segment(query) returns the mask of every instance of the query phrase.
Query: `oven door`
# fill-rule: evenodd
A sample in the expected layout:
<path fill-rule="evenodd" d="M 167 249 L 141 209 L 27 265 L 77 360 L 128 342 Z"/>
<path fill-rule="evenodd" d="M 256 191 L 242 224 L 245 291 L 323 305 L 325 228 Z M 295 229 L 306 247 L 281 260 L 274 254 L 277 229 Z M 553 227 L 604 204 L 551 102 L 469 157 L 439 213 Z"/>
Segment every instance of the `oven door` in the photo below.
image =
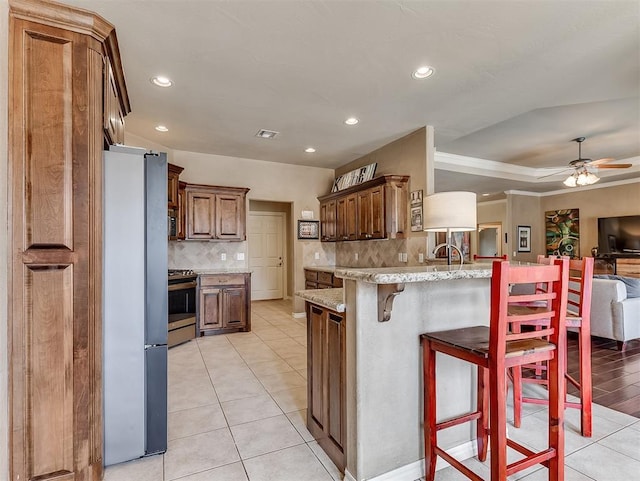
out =
<path fill-rule="evenodd" d="M 168 346 L 171 347 L 188 341 L 196 337 L 196 291 L 197 281 L 192 279 L 169 280 L 168 293 L 168 306 L 169 310 L 168 323 Z"/>

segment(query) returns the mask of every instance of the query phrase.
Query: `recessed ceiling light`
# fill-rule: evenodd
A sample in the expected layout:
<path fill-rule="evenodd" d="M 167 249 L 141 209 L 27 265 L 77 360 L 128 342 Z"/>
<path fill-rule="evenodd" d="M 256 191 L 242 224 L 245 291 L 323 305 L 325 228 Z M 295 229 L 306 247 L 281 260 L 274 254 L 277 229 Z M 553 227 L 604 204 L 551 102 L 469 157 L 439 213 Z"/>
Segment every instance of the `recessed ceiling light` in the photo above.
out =
<path fill-rule="evenodd" d="M 165 126 L 163 125 L 159 125 L 155 127 L 155 131 L 156 130 L 160 132 L 168 132 L 169 129 Z"/>
<path fill-rule="evenodd" d="M 358 119 L 354 117 L 350 117 L 345 120 L 344 123 L 348 125 L 355 125 L 359 123 L 359 121 Z"/>
<path fill-rule="evenodd" d="M 427 78 L 433 75 L 434 71 L 433 67 L 427 66 L 422 66 L 417 69 L 412 73 L 412 77 L 416 79 L 422 79 Z"/>
<path fill-rule="evenodd" d="M 265 129 L 260 129 L 256 134 L 257 137 L 267 139 L 273 139 L 277 134 L 278 136 L 279 132 L 267 130 Z"/>
<path fill-rule="evenodd" d="M 151 82 L 155 85 L 161 87 L 169 87 L 173 85 L 173 83 L 169 78 L 162 76 L 156 76 L 151 79 Z"/>
<path fill-rule="evenodd" d="M 305 149 L 305 152 L 308 153 L 312 153 L 316 152 L 316 149 L 312 147 L 309 147 Z"/>
<path fill-rule="evenodd" d="M 482 196 L 486 196 L 484 197 L 489 196 L 492 194 L 488 193 L 483 193 Z"/>

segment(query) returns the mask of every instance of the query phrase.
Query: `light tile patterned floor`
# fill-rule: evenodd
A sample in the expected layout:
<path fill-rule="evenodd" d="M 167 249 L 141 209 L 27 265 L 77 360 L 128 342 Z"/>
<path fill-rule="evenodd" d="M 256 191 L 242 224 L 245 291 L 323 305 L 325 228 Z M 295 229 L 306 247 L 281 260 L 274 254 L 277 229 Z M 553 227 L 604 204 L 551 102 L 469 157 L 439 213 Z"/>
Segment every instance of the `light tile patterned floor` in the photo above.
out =
<path fill-rule="evenodd" d="M 305 428 L 306 406 L 306 329 L 304 319 L 292 318 L 292 301 L 262 301 L 252 303 L 252 332 L 205 337 L 171 349 L 169 353 L 169 444 L 167 453 L 106 468 L 104 481 L 314 481 L 331 481 L 343 478 Z M 640 479 L 640 420 L 596 405 L 594 411 L 594 438 L 586 439 L 578 434 L 577 410 L 567 410 L 566 448 L 567 481 L 611 481 Z M 525 405 L 522 429 L 509 428 L 509 436 L 533 448 L 541 447 L 546 435 L 546 412 L 543 406 Z M 525 472 L 510 478 L 537 481 L 547 479 L 545 468 L 531 468 Z M 437 472 L 437 481 L 454 481 L 467 479 L 451 467 Z M 490 477 L 487 465 L 470 458 L 466 463 L 486 479 Z"/>

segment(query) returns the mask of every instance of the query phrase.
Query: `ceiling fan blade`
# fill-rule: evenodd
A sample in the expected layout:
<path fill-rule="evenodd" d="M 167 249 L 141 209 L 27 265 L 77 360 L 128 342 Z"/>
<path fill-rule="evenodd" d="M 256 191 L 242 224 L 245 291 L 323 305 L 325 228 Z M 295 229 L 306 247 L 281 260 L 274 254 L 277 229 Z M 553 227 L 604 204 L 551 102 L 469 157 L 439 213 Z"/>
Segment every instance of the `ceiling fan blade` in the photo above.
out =
<path fill-rule="evenodd" d="M 587 165 L 590 166 L 597 166 L 616 160 L 613 158 L 602 158 L 596 160 L 587 162 Z"/>
<path fill-rule="evenodd" d="M 632 167 L 632 164 L 628 163 L 624 164 L 619 164 L 599 165 L 596 167 L 599 169 L 623 169 Z"/>
<path fill-rule="evenodd" d="M 538 179 L 542 179 L 553 176 L 558 175 L 571 170 L 574 170 L 574 167 L 568 167 L 563 169 L 561 168 L 558 169 L 562 169 L 549 174 L 539 177 L 536 178 Z"/>

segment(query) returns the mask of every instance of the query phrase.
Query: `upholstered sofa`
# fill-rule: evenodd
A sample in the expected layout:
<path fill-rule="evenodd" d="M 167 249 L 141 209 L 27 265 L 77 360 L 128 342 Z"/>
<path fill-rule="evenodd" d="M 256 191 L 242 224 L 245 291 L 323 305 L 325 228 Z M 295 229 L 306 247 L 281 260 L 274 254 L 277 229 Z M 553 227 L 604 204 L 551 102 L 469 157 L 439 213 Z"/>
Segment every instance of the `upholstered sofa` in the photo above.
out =
<path fill-rule="evenodd" d="M 624 351 L 627 341 L 640 337 L 640 279 L 630 278 L 622 278 L 618 276 L 597 276 L 593 280 L 591 311 L 591 335 L 611 339 L 618 341 L 618 348 Z"/>

